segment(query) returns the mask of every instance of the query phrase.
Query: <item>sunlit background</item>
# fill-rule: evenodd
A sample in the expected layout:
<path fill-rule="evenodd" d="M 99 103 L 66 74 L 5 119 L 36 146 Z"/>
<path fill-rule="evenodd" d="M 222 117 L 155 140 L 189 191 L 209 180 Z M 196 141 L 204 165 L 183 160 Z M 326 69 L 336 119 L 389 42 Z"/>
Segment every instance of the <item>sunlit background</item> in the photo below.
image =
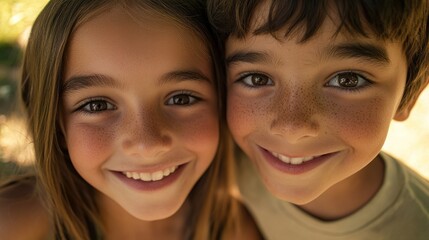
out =
<path fill-rule="evenodd" d="M 32 163 L 33 157 L 31 141 L 26 134 L 26 128 L 24 119 L 17 109 L 16 95 L 20 70 L 20 62 L 22 58 L 22 50 L 26 43 L 32 22 L 47 1 L 45 0 L 1 0 L 0 3 L 0 176 L 10 174 L 11 170 L 10 166 L 16 163 L 26 166 Z M 385 151 L 400 159 L 416 171 L 427 178 L 429 177 L 429 89 L 426 89 L 422 94 L 411 114 L 410 118 L 404 122 L 392 122 L 391 128 L 384 149 Z"/>

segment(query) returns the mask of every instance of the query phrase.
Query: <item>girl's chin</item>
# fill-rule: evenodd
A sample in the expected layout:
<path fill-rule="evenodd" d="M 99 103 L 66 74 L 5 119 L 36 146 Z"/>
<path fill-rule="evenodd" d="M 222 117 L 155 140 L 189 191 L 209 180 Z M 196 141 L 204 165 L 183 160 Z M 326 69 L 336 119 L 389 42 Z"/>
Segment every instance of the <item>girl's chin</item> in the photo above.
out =
<path fill-rule="evenodd" d="M 168 206 L 142 206 L 135 208 L 137 209 L 132 209 L 126 210 L 130 215 L 139 220 L 144 221 L 157 221 L 169 218 L 180 212 L 181 206 L 183 205 L 175 203 L 177 204 L 172 204 Z M 140 210 L 145 209 L 145 212 Z M 146 211 L 149 210 L 151 211 Z"/>

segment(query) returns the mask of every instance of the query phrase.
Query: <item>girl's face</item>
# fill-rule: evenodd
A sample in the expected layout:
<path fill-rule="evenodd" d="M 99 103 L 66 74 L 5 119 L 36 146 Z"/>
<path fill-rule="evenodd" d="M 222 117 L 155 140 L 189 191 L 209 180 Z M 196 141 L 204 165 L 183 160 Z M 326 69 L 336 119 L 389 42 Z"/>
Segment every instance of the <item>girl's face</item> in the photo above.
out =
<path fill-rule="evenodd" d="M 217 102 L 212 66 L 207 47 L 192 31 L 181 28 L 171 20 L 146 18 L 139 22 L 119 8 L 114 8 L 99 15 L 80 25 L 71 38 L 66 58 L 62 96 L 62 117 L 67 148 L 73 165 L 82 178 L 99 191 L 103 202 L 111 202 L 115 205 L 119 205 L 130 214 L 142 220 L 154 220 L 168 217 L 177 211 L 184 202 L 194 185 L 208 167 L 215 155 L 219 141 Z"/>

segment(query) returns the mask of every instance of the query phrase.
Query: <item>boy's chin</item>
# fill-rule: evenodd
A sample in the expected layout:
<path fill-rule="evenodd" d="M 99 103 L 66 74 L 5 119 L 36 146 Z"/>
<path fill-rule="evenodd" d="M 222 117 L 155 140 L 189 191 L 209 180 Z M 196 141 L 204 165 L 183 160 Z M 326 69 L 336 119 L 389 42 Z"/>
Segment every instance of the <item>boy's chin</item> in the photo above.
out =
<path fill-rule="evenodd" d="M 315 191 L 315 188 L 311 188 L 303 186 L 301 187 L 293 186 L 295 187 L 285 186 L 282 184 L 276 184 L 271 182 L 267 179 L 264 180 L 264 184 L 267 189 L 272 195 L 281 200 L 300 206 L 308 204 L 312 202 L 318 198 L 323 192 L 323 190 L 319 191 Z"/>

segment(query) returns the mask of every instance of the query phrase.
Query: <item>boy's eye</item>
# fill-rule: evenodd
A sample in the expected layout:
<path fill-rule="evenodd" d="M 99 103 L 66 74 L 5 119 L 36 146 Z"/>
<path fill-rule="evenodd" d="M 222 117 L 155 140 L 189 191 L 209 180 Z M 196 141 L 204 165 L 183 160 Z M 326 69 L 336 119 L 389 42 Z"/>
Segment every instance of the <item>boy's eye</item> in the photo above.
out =
<path fill-rule="evenodd" d="M 180 93 L 182 94 L 178 94 L 171 97 L 166 101 L 166 105 L 191 105 L 195 103 L 200 99 L 198 98 L 186 93 Z"/>
<path fill-rule="evenodd" d="M 81 106 L 78 110 L 80 110 L 89 113 L 94 113 L 109 110 L 113 110 L 117 108 L 112 104 L 105 100 L 92 100 L 88 102 L 87 102 Z"/>
<path fill-rule="evenodd" d="M 354 72 L 344 72 L 338 74 L 329 80 L 326 84 L 326 86 L 335 87 L 342 89 L 349 90 L 356 90 L 371 84 L 371 82 L 365 78 L 358 74 Z"/>
<path fill-rule="evenodd" d="M 253 87 L 258 87 L 270 85 L 273 85 L 273 81 L 267 76 L 263 74 L 255 73 L 251 73 L 253 74 L 248 74 L 240 78 L 239 81 L 246 85 L 246 86 Z"/>

